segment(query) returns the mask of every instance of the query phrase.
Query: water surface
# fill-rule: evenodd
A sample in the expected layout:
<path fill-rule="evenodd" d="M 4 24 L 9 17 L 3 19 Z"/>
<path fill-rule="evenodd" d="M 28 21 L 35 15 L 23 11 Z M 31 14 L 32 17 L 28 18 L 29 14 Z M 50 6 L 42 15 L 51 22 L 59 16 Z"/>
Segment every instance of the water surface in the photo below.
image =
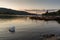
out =
<path fill-rule="evenodd" d="M 43 34 L 49 33 L 53 33 L 59 36 L 60 32 L 59 33 L 60 29 L 60 24 L 56 21 L 49 21 L 37 20 L 33 20 L 29 18 L 21 17 L 23 18 L 19 18 L 5 19 L 0 19 L 0 40 L 40 40 L 40 35 Z M 13 26 L 11 25 L 15 26 L 16 30 L 16 32 L 14 33 L 9 32 L 8 30 L 10 26 Z"/>

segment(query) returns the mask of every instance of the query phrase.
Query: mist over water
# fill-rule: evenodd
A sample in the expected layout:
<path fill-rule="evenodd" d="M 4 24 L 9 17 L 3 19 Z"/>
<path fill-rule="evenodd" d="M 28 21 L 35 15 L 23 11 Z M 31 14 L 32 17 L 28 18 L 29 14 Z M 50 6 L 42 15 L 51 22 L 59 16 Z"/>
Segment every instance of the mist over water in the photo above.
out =
<path fill-rule="evenodd" d="M 5 19 L 0 19 L 0 40 L 40 40 L 40 35 L 43 34 L 49 33 L 53 33 L 57 35 L 60 35 L 60 31 L 59 33 L 60 29 L 60 24 L 56 21 L 50 21 L 38 20 L 30 19 L 29 17 L 25 18 L 27 17 L 20 17 L 18 18 L 11 18 L 7 19 L 9 18 Z M 14 33 L 12 33 L 8 31 L 10 26 L 13 26 L 11 25 L 15 26 L 16 30 L 15 28 L 16 32 Z"/>

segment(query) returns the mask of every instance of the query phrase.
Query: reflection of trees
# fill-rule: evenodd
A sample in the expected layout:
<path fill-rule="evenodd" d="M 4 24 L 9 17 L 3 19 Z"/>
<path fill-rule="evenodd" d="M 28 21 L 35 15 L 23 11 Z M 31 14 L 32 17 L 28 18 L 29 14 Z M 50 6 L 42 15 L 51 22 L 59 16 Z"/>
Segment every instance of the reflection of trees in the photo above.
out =
<path fill-rule="evenodd" d="M 52 20 L 43 20 L 46 21 L 55 21 L 60 24 L 60 19 L 56 19 Z M 41 19 L 35 18 L 29 18 L 32 20 L 38 20 L 36 21 L 40 20 L 41 22 Z"/>
<path fill-rule="evenodd" d="M 5 16 L 7 15 L 1 16 L 0 14 L 0 19 L 11 19 L 16 17 L 14 16 Z"/>
<path fill-rule="evenodd" d="M 60 24 L 60 20 L 43 20 L 46 21 L 55 21 Z"/>
<path fill-rule="evenodd" d="M 60 20 L 54 20 L 57 21 L 60 25 Z"/>

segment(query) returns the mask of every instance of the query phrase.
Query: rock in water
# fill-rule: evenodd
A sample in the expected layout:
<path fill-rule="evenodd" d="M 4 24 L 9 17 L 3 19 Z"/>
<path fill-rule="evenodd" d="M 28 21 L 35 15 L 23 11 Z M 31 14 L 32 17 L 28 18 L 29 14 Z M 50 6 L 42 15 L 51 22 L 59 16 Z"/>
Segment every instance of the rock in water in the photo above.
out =
<path fill-rule="evenodd" d="M 9 28 L 9 32 L 15 32 L 15 26 L 10 26 Z"/>

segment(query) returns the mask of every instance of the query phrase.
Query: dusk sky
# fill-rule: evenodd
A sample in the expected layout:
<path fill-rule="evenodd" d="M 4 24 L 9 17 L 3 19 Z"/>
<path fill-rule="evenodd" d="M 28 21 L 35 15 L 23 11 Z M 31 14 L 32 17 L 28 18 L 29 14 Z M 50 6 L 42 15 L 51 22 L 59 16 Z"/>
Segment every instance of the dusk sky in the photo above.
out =
<path fill-rule="evenodd" d="M 60 9 L 60 0 L 0 0 L 0 7 L 9 8 L 17 10 L 26 9 Z"/>

